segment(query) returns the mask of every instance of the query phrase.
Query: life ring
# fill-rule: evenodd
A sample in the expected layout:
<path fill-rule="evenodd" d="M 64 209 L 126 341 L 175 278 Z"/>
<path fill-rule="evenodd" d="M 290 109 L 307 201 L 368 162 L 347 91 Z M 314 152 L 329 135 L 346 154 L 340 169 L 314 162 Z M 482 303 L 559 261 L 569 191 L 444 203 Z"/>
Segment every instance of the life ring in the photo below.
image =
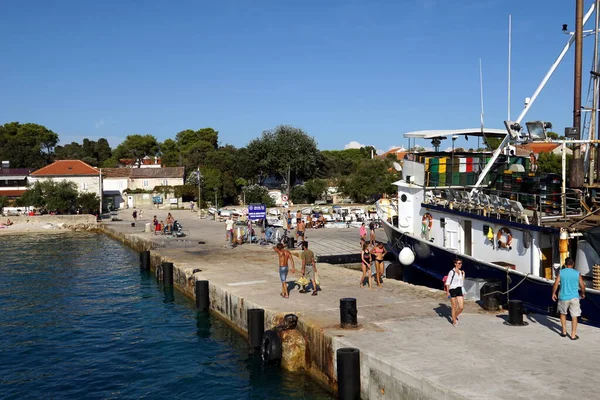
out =
<path fill-rule="evenodd" d="M 512 245 L 512 236 L 511 232 L 508 228 L 504 227 L 498 230 L 496 238 L 498 244 L 498 248 L 506 248 L 509 250 L 513 249 L 512 248 L 511 243 Z M 506 241 L 502 240 L 504 235 L 506 235 Z"/>
<path fill-rule="evenodd" d="M 276 331 L 271 329 L 264 332 L 261 343 L 261 357 L 265 363 L 275 363 L 280 361 L 282 357 L 282 343 L 280 338 Z"/>
<path fill-rule="evenodd" d="M 422 223 L 423 227 L 427 227 L 427 230 L 431 230 L 433 225 L 433 218 L 431 214 L 427 213 L 425 213 L 422 218 Z"/>

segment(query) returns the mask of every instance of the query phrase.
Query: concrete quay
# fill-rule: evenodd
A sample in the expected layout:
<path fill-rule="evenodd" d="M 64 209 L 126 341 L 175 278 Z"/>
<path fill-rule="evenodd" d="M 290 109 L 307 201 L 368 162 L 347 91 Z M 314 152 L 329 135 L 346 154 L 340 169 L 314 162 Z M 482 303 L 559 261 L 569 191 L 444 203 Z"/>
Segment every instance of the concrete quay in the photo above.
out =
<path fill-rule="evenodd" d="M 289 299 L 281 299 L 276 256 L 271 247 L 251 244 L 230 248 L 225 244 L 225 224 L 203 219 L 189 211 L 171 211 L 189 234 L 186 242 L 142 232 L 140 225 L 151 220 L 153 211 L 144 211 L 145 219 L 131 228 L 131 212 L 121 212 L 122 222 L 104 222 L 104 231 L 139 250 L 152 247 L 153 262 L 170 261 L 175 265 L 175 285 L 192 297 L 195 280 L 210 280 L 211 309 L 226 319 L 244 335 L 247 328 L 246 308 L 265 308 L 267 329 L 276 324 L 284 314 L 293 313 L 299 317 L 298 329 L 306 340 L 306 356 L 301 366 L 336 390 L 336 349 L 343 347 L 360 348 L 362 399 L 552 399 L 595 398 L 598 372 L 595 360 L 600 359 L 600 332 L 597 328 L 579 324 L 579 341 L 560 337 L 560 322 L 555 318 L 534 314 L 525 315 L 528 326 L 512 327 L 505 324 L 507 313 L 487 313 L 474 302 L 468 302 L 457 328 L 449 323 L 449 303 L 443 292 L 388 279 L 381 289 L 358 288 L 360 272 L 323 263 L 317 264 L 322 290 L 317 297 L 291 290 Z M 315 254 L 341 254 L 354 246 L 358 253 L 358 228 L 307 230 L 307 239 Z M 357 299 L 359 328 L 340 329 L 339 299 L 352 296 Z M 289 273 L 288 282 L 297 279 L 301 275 Z M 160 210 L 159 220 L 166 218 L 166 211 Z M 302 265 L 296 257 L 297 270 Z M 381 230 L 378 238 L 385 239 Z"/>

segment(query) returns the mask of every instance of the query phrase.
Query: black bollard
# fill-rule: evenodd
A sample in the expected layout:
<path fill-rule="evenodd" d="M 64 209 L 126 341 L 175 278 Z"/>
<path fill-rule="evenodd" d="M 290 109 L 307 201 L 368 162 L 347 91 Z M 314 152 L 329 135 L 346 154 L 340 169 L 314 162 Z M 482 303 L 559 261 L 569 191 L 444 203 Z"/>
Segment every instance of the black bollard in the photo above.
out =
<path fill-rule="evenodd" d="M 288 249 L 294 249 L 295 247 L 295 238 L 293 237 L 288 237 L 288 241 L 287 246 Z"/>
<path fill-rule="evenodd" d="M 203 311 L 205 312 L 209 311 L 210 302 L 209 301 L 209 281 L 205 280 L 196 281 L 195 286 L 196 306 L 199 311 Z"/>
<path fill-rule="evenodd" d="M 360 391 L 361 387 L 360 382 L 360 353 L 358 349 L 354 348 L 341 348 L 336 351 L 337 362 L 338 399 L 342 400 L 360 400 Z"/>
<path fill-rule="evenodd" d="M 150 252 L 151 251 L 148 250 L 140 252 L 140 268 L 143 270 L 149 270 L 150 268 Z"/>
<path fill-rule="evenodd" d="M 262 339 L 264 331 L 264 309 L 248 309 L 247 312 L 248 336 L 249 342 L 251 347 L 255 349 L 261 347 Z"/>
<path fill-rule="evenodd" d="M 355 327 L 357 324 L 357 313 L 356 298 L 341 298 L 340 301 L 340 312 L 341 326 L 342 328 L 351 327 Z"/>
<path fill-rule="evenodd" d="M 508 305 L 509 317 L 508 324 L 512 326 L 523 326 L 528 324 L 523 321 L 523 312 L 522 301 L 518 300 L 509 300 Z"/>
<path fill-rule="evenodd" d="M 173 263 L 167 262 L 163 262 L 162 264 L 163 278 L 163 285 L 166 287 L 172 287 L 173 285 Z"/>
<path fill-rule="evenodd" d="M 499 311 L 501 303 L 502 289 L 501 282 L 497 281 L 489 281 L 482 286 L 480 290 L 480 297 L 482 302 L 482 306 L 485 310 L 492 311 Z"/>

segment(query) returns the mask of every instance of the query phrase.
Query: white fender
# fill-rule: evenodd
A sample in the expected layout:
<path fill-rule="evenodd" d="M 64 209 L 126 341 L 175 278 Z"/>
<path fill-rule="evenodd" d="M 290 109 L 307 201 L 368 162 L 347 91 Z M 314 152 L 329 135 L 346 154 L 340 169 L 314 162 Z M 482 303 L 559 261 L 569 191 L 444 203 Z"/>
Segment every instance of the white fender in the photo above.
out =
<path fill-rule="evenodd" d="M 407 266 L 411 265 L 414 261 L 415 260 L 415 256 L 411 249 L 407 247 L 404 247 L 400 252 L 398 258 L 401 264 Z"/>

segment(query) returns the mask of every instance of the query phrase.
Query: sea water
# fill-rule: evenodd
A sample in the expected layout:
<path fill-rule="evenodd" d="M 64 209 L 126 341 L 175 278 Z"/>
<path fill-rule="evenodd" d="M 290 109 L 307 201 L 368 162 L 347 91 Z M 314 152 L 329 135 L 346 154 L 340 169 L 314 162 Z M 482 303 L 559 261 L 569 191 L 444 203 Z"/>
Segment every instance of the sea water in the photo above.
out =
<path fill-rule="evenodd" d="M 286 372 L 275 366 L 266 366 L 241 337 L 222 321 L 208 314 L 196 312 L 192 301 L 178 292 L 162 288 L 151 274 L 139 272 L 139 254 L 104 236 L 88 233 L 0 236 L 0 399 L 216 399 L 332 399 L 333 395 L 305 374 Z"/>

